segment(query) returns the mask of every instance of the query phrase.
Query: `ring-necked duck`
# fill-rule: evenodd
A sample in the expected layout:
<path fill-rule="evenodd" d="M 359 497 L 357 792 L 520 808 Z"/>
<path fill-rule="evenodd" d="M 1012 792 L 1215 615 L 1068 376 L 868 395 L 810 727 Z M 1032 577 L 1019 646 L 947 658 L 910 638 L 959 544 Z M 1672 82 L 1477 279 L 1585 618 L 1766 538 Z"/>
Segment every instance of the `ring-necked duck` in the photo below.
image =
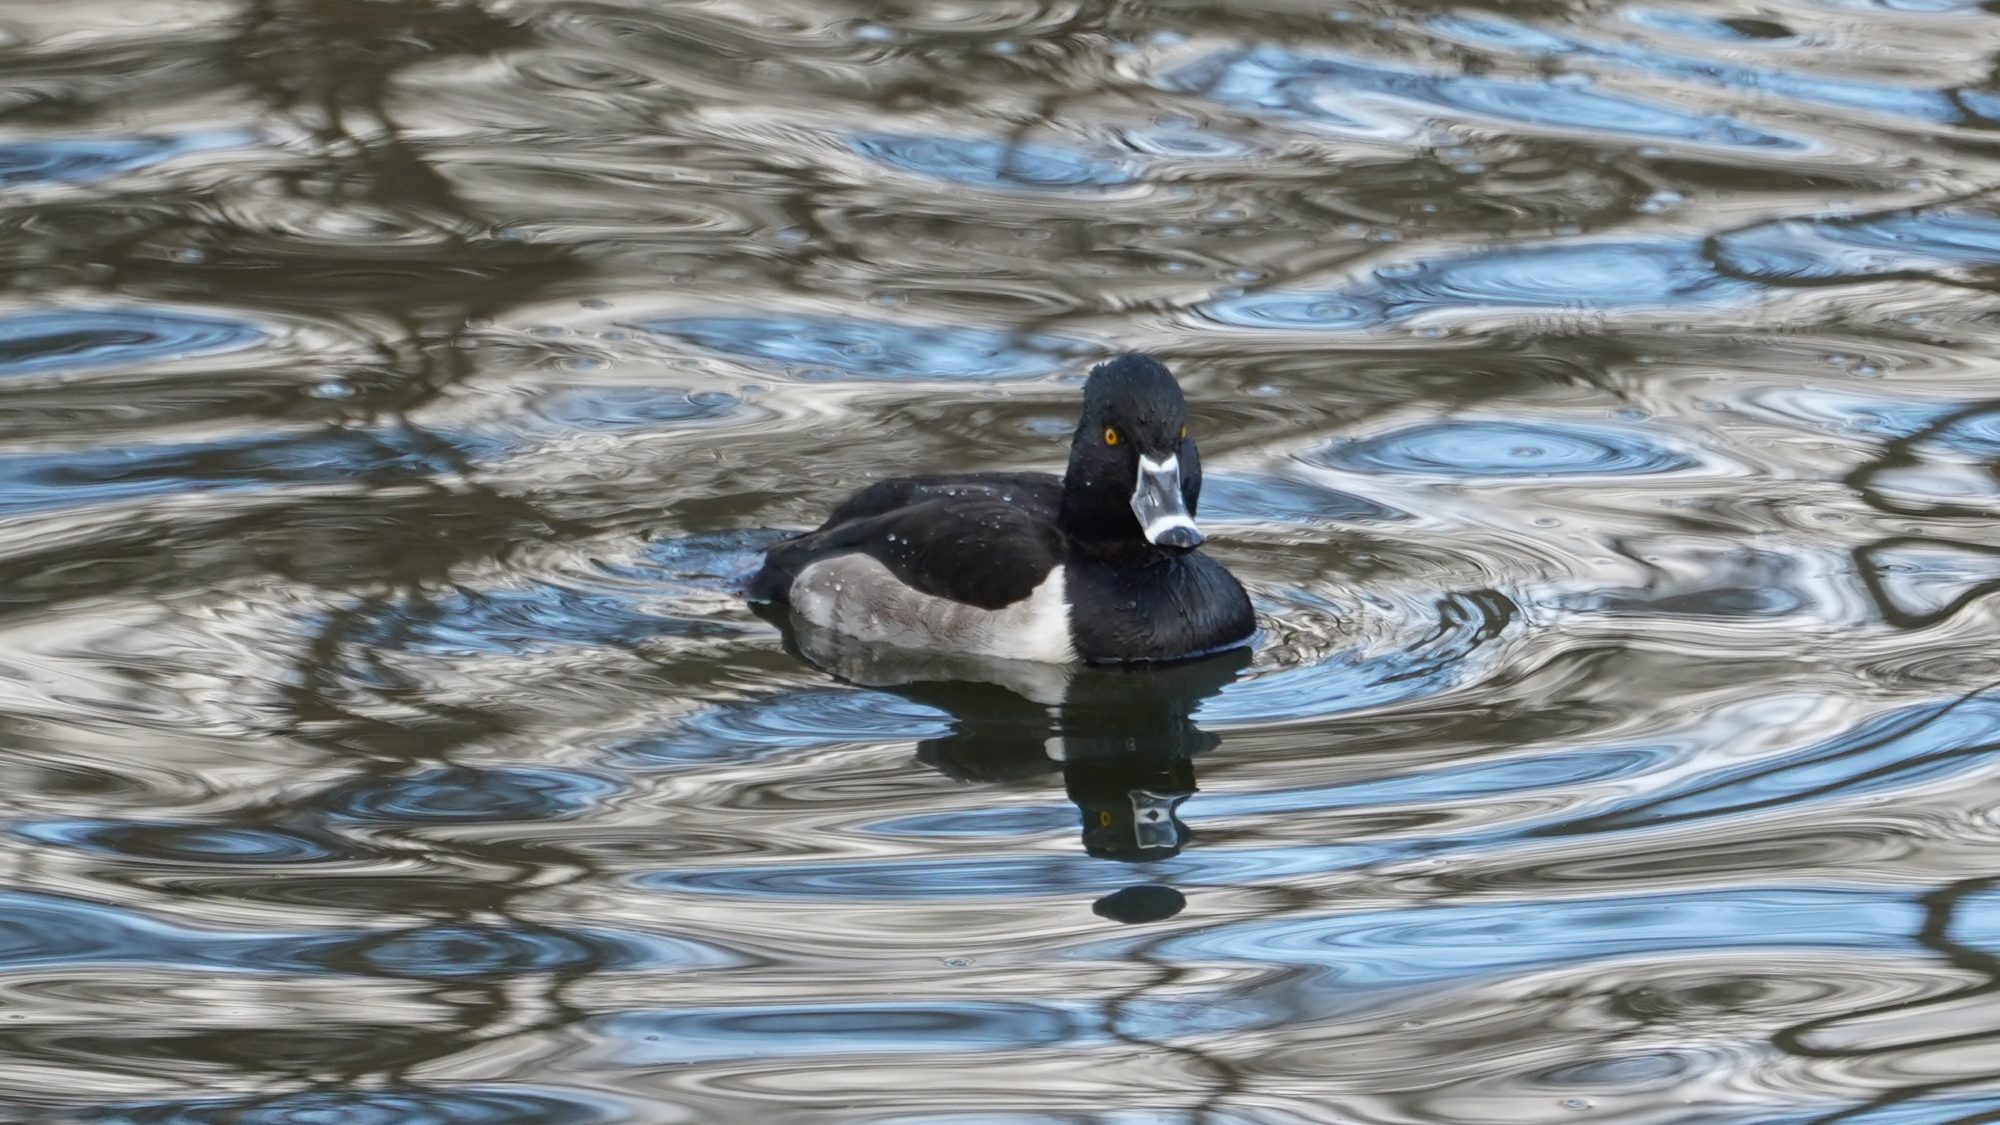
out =
<path fill-rule="evenodd" d="M 1146 355 L 1128 354 L 1095 367 L 1085 385 L 1083 408 L 1064 477 L 1035 473 L 913 476 L 877 482 L 841 504 L 821 527 L 772 547 L 749 588 L 752 600 L 788 602 L 808 622 L 868 641 L 908 648 L 1052 663 L 1161 661 L 1185 658 L 1243 643 L 1255 629 L 1252 608 L 1242 587 L 1224 567 L 1197 550 L 1205 540 L 1194 521 L 1200 486 L 1199 454 L 1186 426 L 1183 394 L 1167 367 Z"/>

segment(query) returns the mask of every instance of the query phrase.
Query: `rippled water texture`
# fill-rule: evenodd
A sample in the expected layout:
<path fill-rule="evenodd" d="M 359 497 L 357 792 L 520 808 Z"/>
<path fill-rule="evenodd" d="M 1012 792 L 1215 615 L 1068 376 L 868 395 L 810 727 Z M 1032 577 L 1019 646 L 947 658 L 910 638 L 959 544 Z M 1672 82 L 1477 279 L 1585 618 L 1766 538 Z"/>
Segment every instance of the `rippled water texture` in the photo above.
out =
<path fill-rule="evenodd" d="M 1963 1125 L 2000 1120 L 2000 153 L 2000 15 L 1971 0 L 1076 4 L 755 0 L 13 0 L 0 15 L 0 1120 L 98 1125 L 490 1125 L 711 1122 Z M 1085 369 L 1126 347 L 1166 356 L 1195 400 L 1212 549 L 1251 586 L 1262 624 L 1255 652 L 1142 673 L 973 666 L 861 652 L 751 611 L 737 592 L 764 547 L 884 472 L 1059 467 Z"/>

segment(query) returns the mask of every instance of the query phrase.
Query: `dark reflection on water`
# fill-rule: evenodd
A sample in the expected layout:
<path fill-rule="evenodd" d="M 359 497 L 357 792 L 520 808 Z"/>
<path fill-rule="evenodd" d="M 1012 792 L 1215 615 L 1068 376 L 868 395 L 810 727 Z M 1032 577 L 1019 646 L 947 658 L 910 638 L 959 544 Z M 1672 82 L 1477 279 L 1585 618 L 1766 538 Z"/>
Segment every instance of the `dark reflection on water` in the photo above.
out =
<path fill-rule="evenodd" d="M 1019 782 L 1059 773 L 1067 796 L 1080 814 L 1082 848 L 1089 856 L 1136 863 L 1169 859 L 1179 854 L 1192 835 L 1179 809 L 1197 790 L 1194 757 L 1219 745 L 1219 738 L 1194 724 L 1193 711 L 1239 676 L 1252 657 L 1247 647 L 1192 661 L 1159 667 L 1058 669 L 1014 662 L 925 655 L 857 645 L 822 629 L 799 623 L 790 646 L 809 661 L 857 685 L 883 687 L 948 716 L 948 731 L 916 743 L 917 760 L 951 778 L 971 782 Z M 1132 921 L 1151 920 L 1177 912 L 1185 902 L 1176 894 L 1134 888 L 1098 912 Z M 897 827 L 951 835 L 949 826 L 924 818 Z"/>
<path fill-rule="evenodd" d="M 611 0 L 82 0 L 10 7 L 0 22 L 0 793 L 0 1118 L 107 1123 L 982 1121 L 1942 1125 L 1996 1117 L 2000 656 L 1994 653 L 2000 407 L 1993 395 L 2000 16 L 1958 0 L 1338 5 L 663 5 Z M 1166 669 L 1056 671 L 857 651 L 762 620 L 739 597 L 762 549 L 885 472 L 1059 467 L 1088 363 L 1127 346 L 1163 353 L 1187 381 L 1209 477 L 1201 518 L 1260 610 L 1255 649 Z"/>

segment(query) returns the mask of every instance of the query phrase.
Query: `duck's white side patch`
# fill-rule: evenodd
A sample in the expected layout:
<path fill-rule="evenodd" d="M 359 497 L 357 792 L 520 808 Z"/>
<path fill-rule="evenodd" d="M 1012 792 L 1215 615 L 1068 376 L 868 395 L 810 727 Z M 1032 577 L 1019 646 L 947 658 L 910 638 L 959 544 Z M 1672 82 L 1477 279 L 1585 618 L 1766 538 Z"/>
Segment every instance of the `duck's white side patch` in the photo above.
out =
<path fill-rule="evenodd" d="M 808 565 L 795 578 L 789 595 L 793 610 L 809 622 L 866 641 L 913 649 L 949 651 L 1007 659 L 1070 664 L 1078 659 L 1071 638 L 1062 567 L 1055 567 L 1026 598 L 993 611 L 922 593 L 903 584 L 883 563 L 863 553 L 837 555 Z"/>

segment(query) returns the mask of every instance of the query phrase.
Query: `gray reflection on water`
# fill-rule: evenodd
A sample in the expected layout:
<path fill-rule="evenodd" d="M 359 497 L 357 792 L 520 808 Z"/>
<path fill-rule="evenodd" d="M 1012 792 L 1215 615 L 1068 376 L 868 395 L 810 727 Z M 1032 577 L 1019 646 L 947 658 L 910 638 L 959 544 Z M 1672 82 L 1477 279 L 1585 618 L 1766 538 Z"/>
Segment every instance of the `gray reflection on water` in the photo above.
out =
<path fill-rule="evenodd" d="M 571 0 L 79 0 L 6 12 L 0 105 L 0 736 L 0 1117 L 104 1124 L 841 1120 L 1943 1125 L 1995 1115 L 2000 767 L 1995 349 L 1997 18 L 1961 0 L 1402 6 L 649 4 Z M 1169 669 L 1053 671 L 854 651 L 753 614 L 739 588 L 767 545 L 885 472 L 1059 467 L 1085 367 L 1125 346 L 1162 352 L 1185 377 L 1210 479 L 1202 517 L 1259 608 L 1256 649 Z"/>

